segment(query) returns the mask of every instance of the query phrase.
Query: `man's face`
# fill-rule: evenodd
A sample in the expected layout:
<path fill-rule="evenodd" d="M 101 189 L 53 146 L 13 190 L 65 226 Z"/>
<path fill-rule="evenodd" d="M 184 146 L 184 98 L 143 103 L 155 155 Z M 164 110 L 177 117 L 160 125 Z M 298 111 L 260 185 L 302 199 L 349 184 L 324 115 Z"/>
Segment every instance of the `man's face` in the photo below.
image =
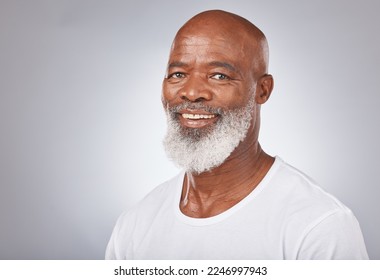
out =
<path fill-rule="evenodd" d="M 247 51 L 248 46 L 240 36 L 218 36 L 204 30 L 200 35 L 186 33 L 177 37 L 171 50 L 167 72 L 163 84 L 163 93 L 162 100 L 168 115 L 168 133 L 164 142 L 166 150 L 171 158 L 187 170 L 199 173 L 209 170 L 221 164 L 246 136 L 254 115 L 254 109 L 255 79 L 252 52 Z"/>
<path fill-rule="evenodd" d="M 214 35 L 213 32 L 204 32 L 200 35 L 190 34 L 186 33 L 177 37 L 173 45 L 170 55 L 166 76 L 163 83 L 163 102 L 165 106 L 172 107 L 181 104 L 186 101 L 190 103 L 199 103 L 216 108 L 220 108 L 224 110 L 229 110 L 241 108 L 247 104 L 255 89 L 255 79 L 253 63 L 254 59 L 244 39 L 239 36 L 223 36 Z M 210 114 L 204 111 L 196 109 L 192 110 L 182 110 L 178 116 L 179 121 L 184 128 L 188 128 L 207 129 L 218 121 L 220 116 L 217 114 Z"/>

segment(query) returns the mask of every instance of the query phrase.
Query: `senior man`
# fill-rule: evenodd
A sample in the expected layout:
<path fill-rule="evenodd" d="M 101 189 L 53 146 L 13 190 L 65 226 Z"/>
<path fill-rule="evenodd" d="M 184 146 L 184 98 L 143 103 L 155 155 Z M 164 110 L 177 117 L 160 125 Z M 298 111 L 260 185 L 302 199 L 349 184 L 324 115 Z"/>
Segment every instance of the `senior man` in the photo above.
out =
<path fill-rule="evenodd" d="M 162 101 L 167 114 L 168 129 L 164 144 L 168 156 L 184 169 L 177 176 L 157 187 L 133 208 L 121 215 L 117 222 L 107 248 L 106 259 L 368 259 L 360 227 L 352 212 L 335 198 L 324 191 L 306 175 L 289 165 L 280 158 L 265 154 L 258 141 L 260 122 L 260 108 L 269 98 L 273 88 L 273 78 L 268 72 L 268 45 L 264 34 L 249 21 L 237 15 L 216 10 L 201 13 L 190 19 L 177 33 L 171 48 L 167 71 L 163 82 Z"/>

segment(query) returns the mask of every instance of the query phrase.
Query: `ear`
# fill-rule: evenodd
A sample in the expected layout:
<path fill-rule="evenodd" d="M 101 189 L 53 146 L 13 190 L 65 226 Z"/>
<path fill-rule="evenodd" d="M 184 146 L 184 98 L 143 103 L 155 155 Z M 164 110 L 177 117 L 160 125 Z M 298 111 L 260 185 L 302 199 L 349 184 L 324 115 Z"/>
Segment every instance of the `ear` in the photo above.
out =
<path fill-rule="evenodd" d="M 269 98 L 273 89 L 274 85 L 274 81 L 272 75 L 268 74 L 266 74 L 260 78 L 259 79 L 257 85 L 256 94 L 255 99 L 257 104 L 264 104 Z"/>

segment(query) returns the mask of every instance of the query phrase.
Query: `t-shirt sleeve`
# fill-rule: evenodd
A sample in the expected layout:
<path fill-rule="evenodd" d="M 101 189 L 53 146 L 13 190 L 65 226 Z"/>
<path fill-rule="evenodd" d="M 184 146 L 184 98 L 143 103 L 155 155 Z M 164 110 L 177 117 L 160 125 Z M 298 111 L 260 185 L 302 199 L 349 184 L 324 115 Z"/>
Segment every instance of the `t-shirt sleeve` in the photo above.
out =
<path fill-rule="evenodd" d="M 116 227 L 115 227 L 110 238 L 110 239 L 106 248 L 105 257 L 106 260 L 115 260 L 117 259 L 116 255 L 115 240 L 116 239 L 115 235 L 117 234 L 116 231 Z"/>
<path fill-rule="evenodd" d="M 115 260 L 126 259 L 130 257 L 130 254 L 132 254 L 130 246 L 131 246 L 131 237 L 134 226 L 133 224 L 134 222 L 133 215 L 129 212 L 124 212 L 118 219 L 111 235 L 110 239 L 106 248 L 105 257 L 106 260 Z"/>
<path fill-rule="evenodd" d="M 297 259 L 309 260 L 313 259 L 320 260 L 331 260 L 335 259 L 340 260 L 349 260 L 368 259 L 368 255 L 366 249 L 362 233 L 358 221 L 349 209 L 336 209 L 324 215 L 314 222 L 304 231 L 299 244 L 297 255 Z"/>
<path fill-rule="evenodd" d="M 119 224 L 120 222 L 119 219 L 115 226 L 111 235 L 110 239 L 106 248 L 105 259 L 108 260 L 114 260 L 118 259 L 116 250 L 117 248 L 116 241 L 117 243 L 117 237 L 119 230 Z"/>

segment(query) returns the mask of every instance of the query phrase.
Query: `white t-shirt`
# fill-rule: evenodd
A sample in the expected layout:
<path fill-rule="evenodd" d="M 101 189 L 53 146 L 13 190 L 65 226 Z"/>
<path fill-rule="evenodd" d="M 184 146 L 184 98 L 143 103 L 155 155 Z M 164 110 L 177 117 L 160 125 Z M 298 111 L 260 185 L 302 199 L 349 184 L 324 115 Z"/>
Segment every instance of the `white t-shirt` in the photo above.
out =
<path fill-rule="evenodd" d="M 334 197 L 324 191 L 305 175 L 276 156 L 275 161 L 265 177 L 253 191 L 239 203 L 219 215 L 208 218 L 192 218 L 184 215 L 179 208 L 184 172 L 157 187 L 133 208 L 119 217 L 106 250 L 106 259 L 301 259 L 369 259 L 366 250 L 359 224 L 351 211 Z"/>

